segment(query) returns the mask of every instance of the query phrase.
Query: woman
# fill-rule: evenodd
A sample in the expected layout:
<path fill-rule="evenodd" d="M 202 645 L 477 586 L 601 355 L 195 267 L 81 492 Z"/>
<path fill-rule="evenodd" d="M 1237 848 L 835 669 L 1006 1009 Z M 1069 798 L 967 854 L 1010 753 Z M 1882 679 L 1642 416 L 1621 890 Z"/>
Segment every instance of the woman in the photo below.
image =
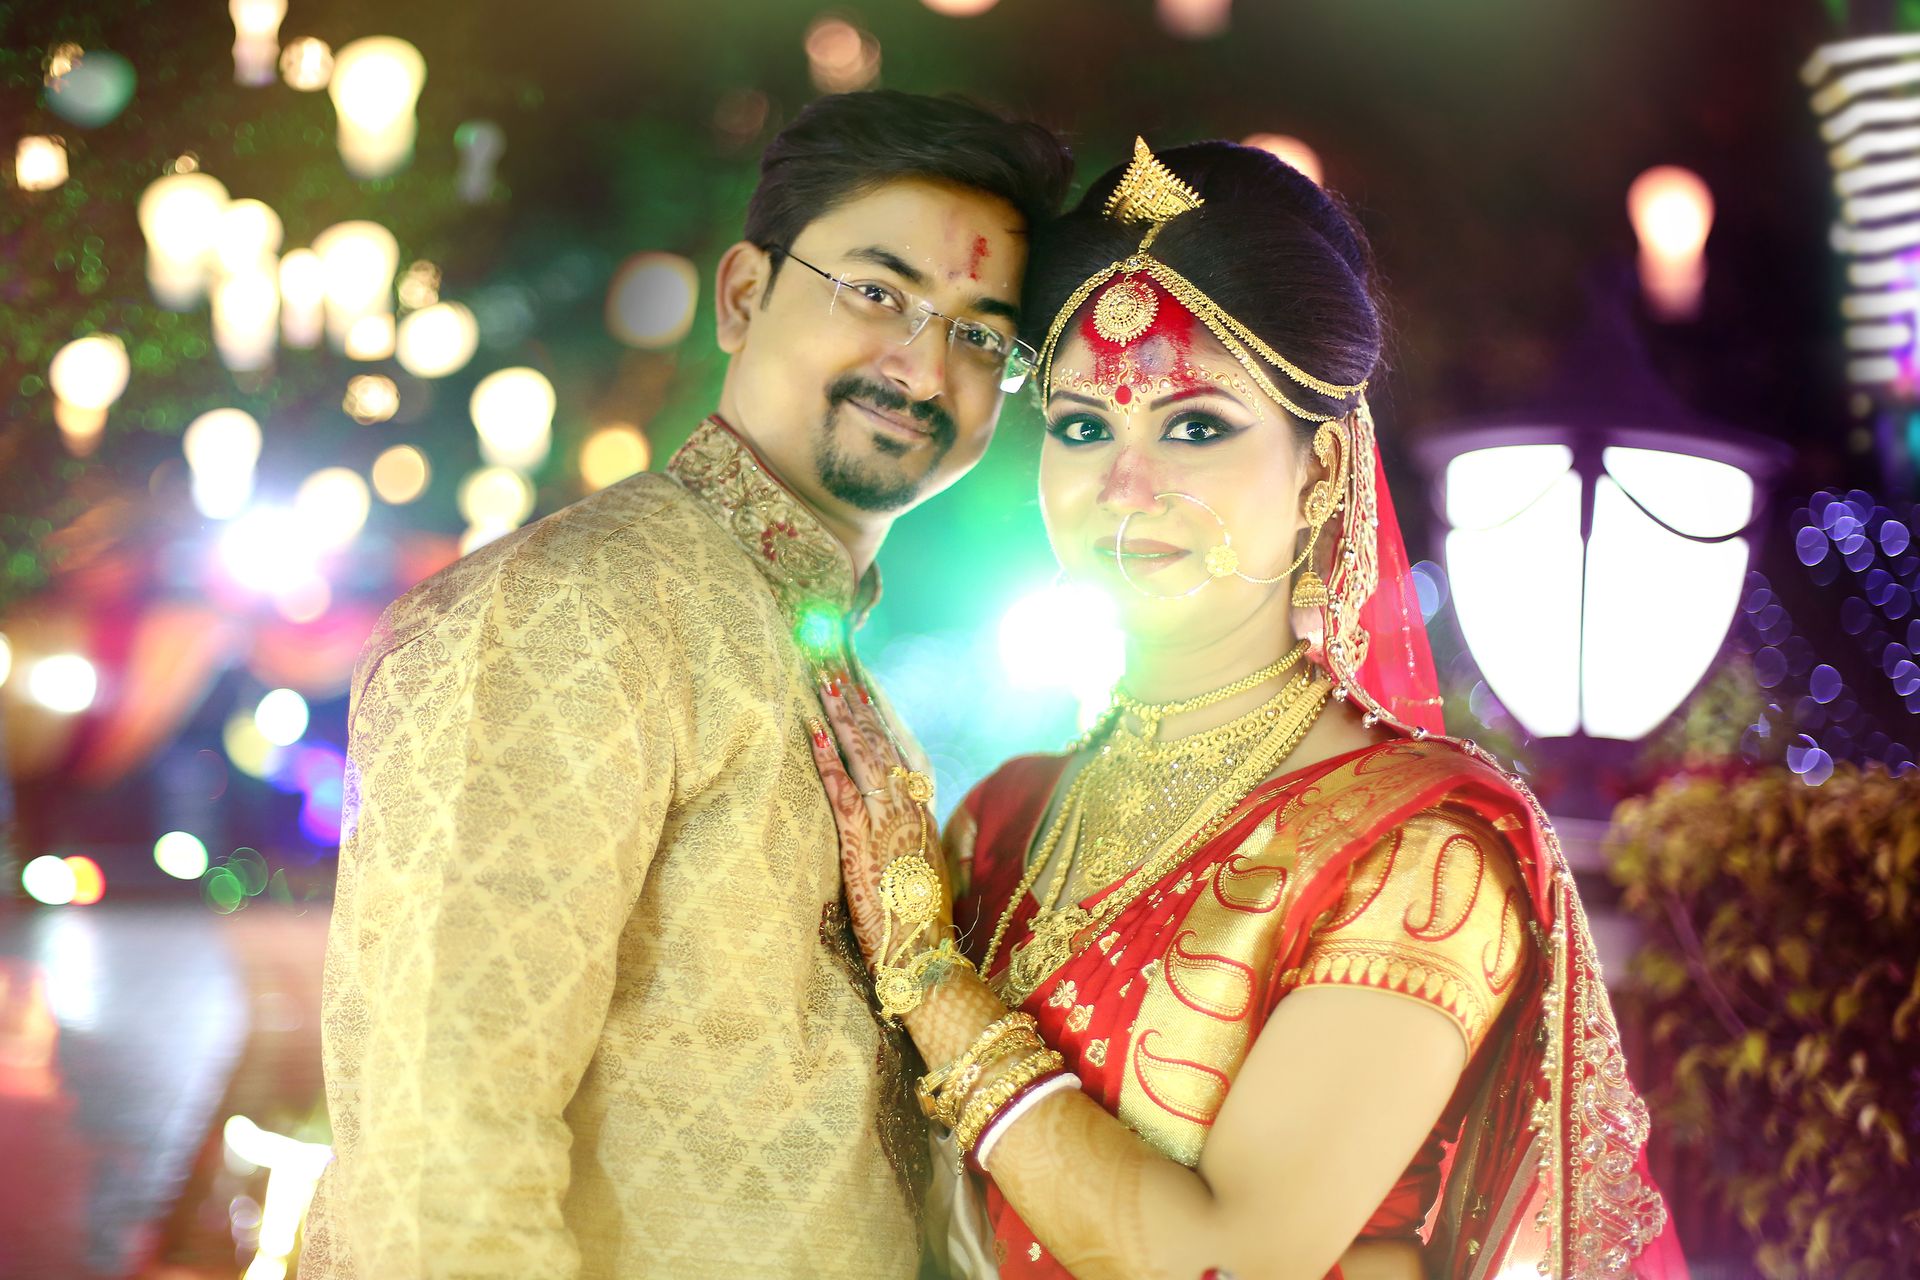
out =
<path fill-rule="evenodd" d="M 1017 1277 L 1366 1277 L 1683 1275 L 1661 1201 L 1641 1166 L 1647 1112 L 1631 1088 L 1571 877 L 1540 809 L 1483 751 L 1443 737 L 1432 667 L 1364 395 L 1382 344 L 1365 242 L 1316 184 L 1261 152 L 1216 142 L 1153 156 L 1143 143 L 1039 244 L 1028 299 L 1048 321 L 1038 359 L 1047 426 L 1039 484 L 1048 534 L 1065 573 L 1111 589 L 1127 636 L 1127 668 L 1110 714 L 1066 755 L 1014 759 L 976 788 L 951 821 L 944 861 L 929 849 L 926 779 L 901 767 L 874 707 L 830 682 L 825 702 L 845 763 L 822 731 L 815 750 L 840 822 L 849 903 L 885 1014 L 901 1018 L 930 1067 L 921 1102 L 972 1170 L 948 1240 L 961 1270 Z M 984 1221 L 965 1204 L 983 1190 Z"/>

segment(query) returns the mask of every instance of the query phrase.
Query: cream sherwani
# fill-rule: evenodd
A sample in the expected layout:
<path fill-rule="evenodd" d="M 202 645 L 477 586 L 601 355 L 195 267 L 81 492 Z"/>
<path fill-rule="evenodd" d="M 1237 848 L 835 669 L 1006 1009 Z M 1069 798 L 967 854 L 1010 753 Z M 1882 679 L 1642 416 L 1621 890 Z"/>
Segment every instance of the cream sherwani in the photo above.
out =
<path fill-rule="evenodd" d="M 356 673 L 351 706 L 346 825 L 325 973 L 324 1054 L 337 1157 L 324 1176 L 308 1226 L 302 1278 L 442 1276 L 555 1277 L 911 1277 L 927 1148 L 905 1084 L 901 1042 L 879 1024 L 842 906 L 835 826 L 809 751 L 809 719 L 819 714 L 814 675 L 796 632 L 831 655 L 878 586 L 856 582 L 843 549 L 723 424 L 709 420 L 661 474 L 638 475 L 477 552 L 414 590 L 388 610 Z"/>

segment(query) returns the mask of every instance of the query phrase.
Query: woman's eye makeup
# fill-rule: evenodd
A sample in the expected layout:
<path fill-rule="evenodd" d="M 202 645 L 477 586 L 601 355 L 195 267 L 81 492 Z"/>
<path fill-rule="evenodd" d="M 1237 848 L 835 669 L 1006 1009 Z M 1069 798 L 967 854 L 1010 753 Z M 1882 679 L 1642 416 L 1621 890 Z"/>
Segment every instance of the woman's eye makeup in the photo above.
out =
<path fill-rule="evenodd" d="M 1202 412 L 1189 411 L 1177 415 L 1166 424 L 1161 438 L 1172 442 L 1191 445 L 1207 445 L 1236 434 L 1242 429 L 1213 414 Z M 1084 414 L 1071 414 L 1048 421 L 1045 428 L 1048 434 L 1068 445 L 1091 444 L 1111 439 L 1111 431 L 1105 423 L 1095 416 Z"/>

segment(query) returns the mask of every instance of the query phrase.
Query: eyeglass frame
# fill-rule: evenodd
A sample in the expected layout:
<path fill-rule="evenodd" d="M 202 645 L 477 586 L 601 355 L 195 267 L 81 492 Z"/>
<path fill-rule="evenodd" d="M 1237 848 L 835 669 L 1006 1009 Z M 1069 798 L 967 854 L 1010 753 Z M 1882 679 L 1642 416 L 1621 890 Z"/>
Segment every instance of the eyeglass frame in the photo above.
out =
<path fill-rule="evenodd" d="M 978 327 L 1005 338 L 1011 346 L 1001 363 L 1000 392 L 1006 395 L 1018 394 L 1038 366 L 1038 353 L 1032 346 L 1014 335 L 1000 335 L 1000 331 L 981 322 L 952 316 L 936 309 L 925 299 L 883 281 L 870 282 L 898 292 L 903 300 L 914 305 L 898 314 L 912 326 L 900 346 L 911 346 L 933 318 L 946 322 L 948 334 L 947 344 L 950 352 L 953 348 L 956 326 L 964 324 Z M 834 297 L 829 308 L 830 314 L 836 308 L 840 290 L 868 282 L 851 280 L 842 275 L 835 275 L 800 257 L 784 246 L 773 244 L 762 247 L 766 252 L 786 258 L 808 269 L 834 286 Z M 1009 372 L 1017 362 L 1023 366 L 1017 373 Z"/>

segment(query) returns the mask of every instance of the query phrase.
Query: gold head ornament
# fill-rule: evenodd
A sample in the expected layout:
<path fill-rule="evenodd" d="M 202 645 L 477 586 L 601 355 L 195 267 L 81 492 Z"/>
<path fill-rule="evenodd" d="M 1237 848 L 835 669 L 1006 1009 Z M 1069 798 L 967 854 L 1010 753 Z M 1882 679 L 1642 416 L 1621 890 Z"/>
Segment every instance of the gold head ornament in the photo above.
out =
<path fill-rule="evenodd" d="M 1326 422 L 1344 415 L 1307 410 L 1280 390 L 1261 363 L 1279 370 L 1296 385 L 1337 400 L 1365 393 L 1366 381 L 1341 385 L 1316 377 L 1289 361 L 1217 304 L 1188 279 L 1147 252 L 1163 227 L 1169 222 L 1204 205 L 1205 200 L 1152 153 L 1144 139 L 1136 138 L 1133 158 L 1103 209 L 1104 215 L 1126 225 L 1147 225 L 1147 232 L 1133 254 L 1094 273 L 1070 295 L 1052 321 L 1039 357 L 1042 396 L 1053 391 L 1053 359 L 1066 324 L 1102 286 L 1119 277 L 1096 301 L 1093 319 L 1097 335 L 1108 341 L 1125 345 L 1148 331 L 1160 303 L 1156 286 L 1201 320 L 1267 396 L 1304 421 Z"/>

